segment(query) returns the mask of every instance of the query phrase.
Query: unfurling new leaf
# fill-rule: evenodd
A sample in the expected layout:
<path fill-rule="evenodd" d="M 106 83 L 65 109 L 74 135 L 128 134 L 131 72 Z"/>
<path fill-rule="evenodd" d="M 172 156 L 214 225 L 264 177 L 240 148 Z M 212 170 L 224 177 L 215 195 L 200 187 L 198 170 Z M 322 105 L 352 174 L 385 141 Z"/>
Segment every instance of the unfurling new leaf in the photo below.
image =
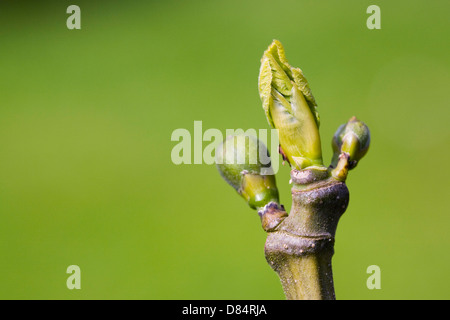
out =
<path fill-rule="evenodd" d="M 320 121 L 317 109 L 317 105 L 301 69 L 290 66 L 285 56 L 284 49 L 279 41 L 274 40 L 262 57 L 258 85 L 263 107 L 268 121 L 271 126 L 279 130 L 280 146 L 289 163 L 297 169 L 303 169 L 310 166 L 322 166 L 322 155 L 320 137 L 318 129 Z"/>

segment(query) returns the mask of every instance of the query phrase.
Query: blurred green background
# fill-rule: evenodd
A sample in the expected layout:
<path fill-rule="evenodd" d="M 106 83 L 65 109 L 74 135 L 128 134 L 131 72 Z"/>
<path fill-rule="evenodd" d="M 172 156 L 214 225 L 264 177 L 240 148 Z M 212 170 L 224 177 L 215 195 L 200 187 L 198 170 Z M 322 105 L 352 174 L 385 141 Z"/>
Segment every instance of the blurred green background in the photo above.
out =
<path fill-rule="evenodd" d="M 339 224 L 333 266 L 337 299 L 449 299 L 449 173 L 443 163 L 450 155 L 448 92 L 450 80 L 448 1 L 264 1 L 116 1 L 100 2 L 82 1 L 1 1 L 0 7 L 0 299 L 285 299 L 277 276 L 266 263 L 263 250 L 265 239 L 258 217 L 219 176 L 214 165 L 174 165 L 171 160 L 173 130 L 184 127 L 193 133 L 194 120 L 203 120 L 203 129 L 269 128 L 258 96 L 257 80 L 261 55 L 275 37 L 284 44 L 290 64 L 303 68 L 319 106 L 323 152 L 327 165 L 331 158 L 331 138 L 337 127 L 355 114 L 371 128 L 372 140 L 370 151 L 348 178 L 351 202 Z M 289 167 L 283 166 L 277 176 L 282 202 L 290 209 Z M 81 267 L 81 290 L 66 289 L 66 268 L 73 264 Z M 67 7 L 72 3 L 81 7 L 81 30 L 66 29 Z M 368 30 L 366 8 L 373 3 L 381 6 L 381 30 Z M 381 268 L 381 290 L 368 290 L 366 267 L 375 264 Z"/>

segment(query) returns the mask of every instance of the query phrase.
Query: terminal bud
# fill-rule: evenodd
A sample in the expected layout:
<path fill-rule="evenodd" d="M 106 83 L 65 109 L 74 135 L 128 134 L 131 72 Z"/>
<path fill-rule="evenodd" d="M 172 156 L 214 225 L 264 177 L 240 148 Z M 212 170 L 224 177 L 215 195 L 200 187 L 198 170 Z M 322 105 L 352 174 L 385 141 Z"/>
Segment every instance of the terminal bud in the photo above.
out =
<path fill-rule="evenodd" d="M 322 155 L 319 131 L 319 116 L 316 109 L 317 105 L 301 69 L 290 66 L 286 58 L 283 46 L 275 39 L 262 56 L 259 78 L 259 92 L 268 122 L 273 127 L 278 129 L 281 153 L 295 169 L 302 169 L 311 166 L 322 166 Z"/>

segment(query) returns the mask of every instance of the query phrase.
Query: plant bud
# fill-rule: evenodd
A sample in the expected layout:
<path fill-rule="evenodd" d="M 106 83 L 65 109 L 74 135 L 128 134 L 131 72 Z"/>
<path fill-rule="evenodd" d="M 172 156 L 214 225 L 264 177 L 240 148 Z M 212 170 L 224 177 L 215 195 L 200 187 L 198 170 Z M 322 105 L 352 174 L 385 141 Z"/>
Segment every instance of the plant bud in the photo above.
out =
<path fill-rule="evenodd" d="M 219 171 L 224 180 L 234 188 L 247 202 L 250 207 L 258 210 L 271 202 L 278 203 L 279 197 L 274 174 L 271 169 L 270 157 L 266 146 L 255 137 L 242 134 L 227 137 L 223 143 L 217 148 L 216 157 L 216 164 Z"/>
<path fill-rule="evenodd" d="M 332 146 L 334 153 L 331 166 L 336 168 L 340 154 L 345 153 L 349 155 L 349 170 L 355 167 L 360 159 L 367 153 L 370 143 L 370 132 L 368 127 L 361 121 L 354 117 L 352 117 L 347 123 L 340 126 L 334 135 L 332 141 Z"/>
<path fill-rule="evenodd" d="M 306 79 L 299 68 L 294 68 L 288 64 L 283 47 L 279 41 L 274 40 L 262 57 L 259 78 L 259 92 L 268 122 L 273 127 L 279 130 L 279 140 L 283 154 L 292 166 L 299 170 L 311 166 L 322 166 L 322 155 L 320 137 L 318 129 L 319 125 L 319 116 L 316 110 L 317 106 Z"/>

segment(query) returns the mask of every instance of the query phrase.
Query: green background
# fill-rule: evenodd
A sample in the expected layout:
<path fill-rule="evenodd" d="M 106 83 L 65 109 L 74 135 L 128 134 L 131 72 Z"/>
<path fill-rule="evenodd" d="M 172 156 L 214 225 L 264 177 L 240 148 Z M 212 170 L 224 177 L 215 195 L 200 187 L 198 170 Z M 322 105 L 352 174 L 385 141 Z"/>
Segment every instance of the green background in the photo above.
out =
<path fill-rule="evenodd" d="M 1 1 L 0 11 L 0 299 L 285 299 L 278 279 L 264 259 L 265 234 L 256 215 L 220 177 L 214 165 L 173 165 L 171 133 L 179 127 L 193 132 L 194 120 L 203 120 L 203 129 L 269 128 L 258 95 L 257 85 L 260 57 L 273 38 L 282 41 L 290 64 L 303 68 L 319 106 L 324 159 L 328 165 L 331 158 L 331 138 L 337 127 L 355 114 L 371 128 L 372 142 L 368 154 L 349 176 L 350 206 L 338 225 L 333 266 L 337 299 L 449 299 L 449 175 L 445 162 L 450 156 L 448 89 L 450 81 L 448 1 L 256 1 L 216 1 L 70 1 Z M 289 167 L 282 167 L 277 176 L 282 202 L 290 209 Z M 67 7 L 72 3 L 81 6 L 81 30 L 66 29 Z M 66 289 L 67 266 L 75 264 L 81 267 L 81 290 Z M 381 30 L 368 30 L 366 8 L 373 3 L 381 7 Z M 381 290 L 368 290 L 366 268 L 372 264 L 381 267 Z"/>

